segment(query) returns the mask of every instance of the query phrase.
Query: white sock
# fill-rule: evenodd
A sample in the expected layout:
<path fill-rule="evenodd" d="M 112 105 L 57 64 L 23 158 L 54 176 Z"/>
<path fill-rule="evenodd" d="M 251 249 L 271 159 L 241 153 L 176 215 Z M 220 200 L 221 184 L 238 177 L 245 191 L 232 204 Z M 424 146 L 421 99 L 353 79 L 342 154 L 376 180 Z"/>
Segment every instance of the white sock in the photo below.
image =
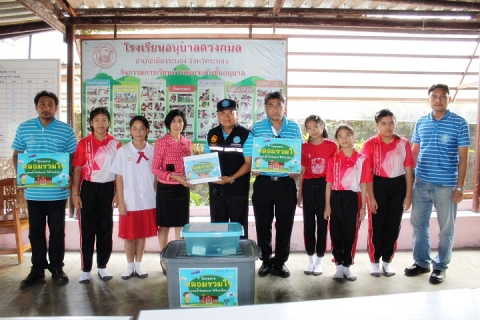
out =
<path fill-rule="evenodd" d="M 79 279 L 79 282 L 89 281 L 91 279 L 90 272 L 82 272 L 82 274 Z"/>
<path fill-rule="evenodd" d="M 100 268 L 99 267 L 98 272 L 101 276 L 102 278 L 107 277 L 112 277 L 114 276 L 107 271 L 106 270 L 105 268 Z"/>
<path fill-rule="evenodd" d="M 127 265 L 127 269 L 122 275 L 122 277 L 127 277 L 131 276 L 134 271 L 134 262 L 128 262 Z"/>
<path fill-rule="evenodd" d="M 314 256 L 312 255 L 308 255 L 308 265 L 305 267 L 304 272 L 306 274 L 311 274 L 313 272 L 314 266 Z"/>
<path fill-rule="evenodd" d="M 335 279 L 343 279 L 344 275 L 344 269 L 343 265 L 337 265 L 336 268 L 336 272 L 333 277 Z"/>
<path fill-rule="evenodd" d="M 353 281 L 357 280 L 357 276 L 350 270 L 350 267 L 344 267 L 344 274 L 348 280 Z"/>
<path fill-rule="evenodd" d="M 308 260 L 309 264 L 314 264 L 314 255 L 308 255 Z"/>
<path fill-rule="evenodd" d="M 395 275 L 396 273 L 394 269 L 392 268 L 391 263 L 385 262 L 383 262 L 382 267 L 383 265 L 384 272 L 389 275 Z"/>
<path fill-rule="evenodd" d="M 313 272 L 314 275 L 319 275 L 323 273 L 322 258 L 317 256 L 314 267 Z"/>
<path fill-rule="evenodd" d="M 137 262 L 136 260 L 135 265 L 135 270 L 138 275 L 143 275 L 147 273 L 147 272 L 144 271 L 142 267 L 142 262 Z"/>
<path fill-rule="evenodd" d="M 370 272 L 370 275 L 378 277 L 381 274 L 380 269 L 379 263 L 371 263 L 370 269 L 369 274 Z"/>

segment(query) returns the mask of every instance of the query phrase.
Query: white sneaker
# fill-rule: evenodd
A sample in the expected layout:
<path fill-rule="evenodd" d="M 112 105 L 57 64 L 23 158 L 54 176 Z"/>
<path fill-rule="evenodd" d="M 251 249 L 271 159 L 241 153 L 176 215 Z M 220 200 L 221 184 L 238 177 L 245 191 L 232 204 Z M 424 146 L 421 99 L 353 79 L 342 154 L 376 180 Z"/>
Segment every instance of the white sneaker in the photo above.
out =
<path fill-rule="evenodd" d="M 323 268 L 322 264 L 318 264 L 317 266 L 317 263 L 314 267 L 313 271 L 313 275 L 316 276 L 323 274 Z"/>
<path fill-rule="evenodd" d="M 390 277 L 396 275 L 396 274 L 395 270 L 391 267 L 391 263 L 383 262 L 382 266 L 383 270 L 385 276 Z"/>
<path fill-rule="evenodd" d="M 344 274 L 347 280 L 351 281 L 355 281 L 357 280 L 357 276 L 350 270 L 350 267 L 344 267 Z"/>
<path fill-rule="evenodd" d="M 339 281 L 343 280 L 344 276 L 344 269 L 343 265 L 337 265 L 336 268 L 336 272 L 333 277 L 333 279 Z"/>
<path fill-rule="evenodd" d="M 380 277 L 381 275 L 381 273 L 379 263 L 371 263 L 369 274 L 375 277 Z"/>
<path fill-rule="evenodd" d="M 314 270 L 315 265 L 313 263 L 309 263 L 307 267 L 304 270 L 304 274 L 308 275 L 312 275 Z"/>

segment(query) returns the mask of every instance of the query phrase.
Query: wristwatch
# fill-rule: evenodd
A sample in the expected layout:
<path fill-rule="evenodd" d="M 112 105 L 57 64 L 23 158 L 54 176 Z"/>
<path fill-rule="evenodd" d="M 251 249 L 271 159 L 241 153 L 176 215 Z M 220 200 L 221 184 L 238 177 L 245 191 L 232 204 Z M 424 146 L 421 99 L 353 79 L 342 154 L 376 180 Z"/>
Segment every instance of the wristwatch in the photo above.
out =
<path fill-rule="evenodd" d="M 233 175 L 229 177 L 231 178 L 230 184 L 234 184 L 235 182 L 234 176 Z"/>
<path fill-rule="evenodd" d="M 457 187 L 456 190 L 459 191 L 463 193 L 464 192 L 464 188 Z"/>

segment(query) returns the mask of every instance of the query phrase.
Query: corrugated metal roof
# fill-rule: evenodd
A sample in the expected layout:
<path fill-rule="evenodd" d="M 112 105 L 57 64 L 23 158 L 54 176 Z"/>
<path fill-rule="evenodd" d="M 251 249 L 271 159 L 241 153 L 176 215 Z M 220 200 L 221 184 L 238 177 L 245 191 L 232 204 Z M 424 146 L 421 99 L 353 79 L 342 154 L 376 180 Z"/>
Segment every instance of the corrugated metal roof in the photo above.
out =
<path fill-rule="evenodd" d="M 0 38 L 13 37 L 50 29 L 55 29 L 65 33 L 66 25 L 72 24 L 93 29 L 103 25 L 152 25 L 156 26 L 177 25 L 206 26 L 251 26 L 356 28 L 360 29 L 441 31 L 469 33 L 480 33 L 480 3 L 475 0 L 458 1 L 454 0 L 431 0 L 369 1 L 363 0 L 16 0 L 0 0 Z"/>

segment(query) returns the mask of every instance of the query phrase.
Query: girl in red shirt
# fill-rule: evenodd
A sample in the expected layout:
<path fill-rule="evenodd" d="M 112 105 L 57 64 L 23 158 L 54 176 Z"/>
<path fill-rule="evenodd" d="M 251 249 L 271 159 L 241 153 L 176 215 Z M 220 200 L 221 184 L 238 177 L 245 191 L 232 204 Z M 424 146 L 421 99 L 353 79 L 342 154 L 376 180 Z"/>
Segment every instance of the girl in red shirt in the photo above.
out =
<path fill-rule="evenodd" d="M 352 128 L 345 124 L 341 124 L 336 128 L 335 137 L 340 149 L 334 156 L 330 158 L 327 171 L 326 182 L 325 206 L 324 219 L 330 219 L 330 233 L 332 245 L 332 252 L 336 265 L 336 272 L 334 275 L 334 280 L 342 280 L 345 278 L 350 281 L 355 281 L 358 277 L 350 270 L 355 254 L 358 231 L 361 221 L 365 218 L 366 202 L 366 184 L 371 181 L 370 169 L 365 155 L 357 152 L 354 148 L 354 132 Z"/>
<path fill-rule="evenodd" d="M 73 203 L 79 212 L 79 219 L 81 243 L 81 267 L 83 272 L 78 282 L 84 284 L 90 283 L 93 260 L 94 248 L 96 246 L 98 275 L 101 280 L 108 281 L 114 277 L 106 269 L 112 251 L 113 243 L 112 237 L 113 231 L 113 208 L 116 204 L 115 188 L 114 184 L 115 176 L 110 170 L 117 151 L 121 146 L 120 142 L 108 133 L 110 122 L 110 115 L 106 107 L 94 108 L 90 113 L 89 123 L 92 133 L 79 141 L 72 163 L 73 169 L 73 180 L 72 189 Z"/>
<path fill-rule="evenodd" d="M 371 212 L 368 216 L 368 251 L 371 263 L 370 272 L 372 276 L 379 277 L 381 274 L 379 262 L 382 258 L 382 267 L 384 275 L 388 277 L 396 274 L 390 263 L 393 258 L 400 229 L 403 211 L 408 209 L 411 203 L 413 184 L 413 168 L 415 164 L 409 141 L 394 132 L 396 120 L 394 115 L 389 109 L 383 109 L 375 114 L 375 119 L 378 135 L 372 137 L 365 142 L 362 153 L 366 155 L 373 172 L 373 182 L 367 184 L 367 188 Z"/>
<path fill-rule="evenodd" d="M 317 276 L 323 273 L 322 260 L 326 250 L 328 221 L 323 218 L 325 207 L 325 196 L 327 164 L 330 157 L 335 154 L 338 148 L 335 142 L 328 139 L 328 133 L 326 129 L 325 122 L 317 115 L 312 115 L 305 119 L 305 127 L 309 137 L 308 141 L 302 145 L 302 152 L 301 161 L 302 165 L 301 180 L 297 201 L 298 206 L 303 208 L 304 242 L 308 257 L 308 265 L 304 270 L 304 274 Z M 316 251 L 316 260 L 314 255 Z"/>

